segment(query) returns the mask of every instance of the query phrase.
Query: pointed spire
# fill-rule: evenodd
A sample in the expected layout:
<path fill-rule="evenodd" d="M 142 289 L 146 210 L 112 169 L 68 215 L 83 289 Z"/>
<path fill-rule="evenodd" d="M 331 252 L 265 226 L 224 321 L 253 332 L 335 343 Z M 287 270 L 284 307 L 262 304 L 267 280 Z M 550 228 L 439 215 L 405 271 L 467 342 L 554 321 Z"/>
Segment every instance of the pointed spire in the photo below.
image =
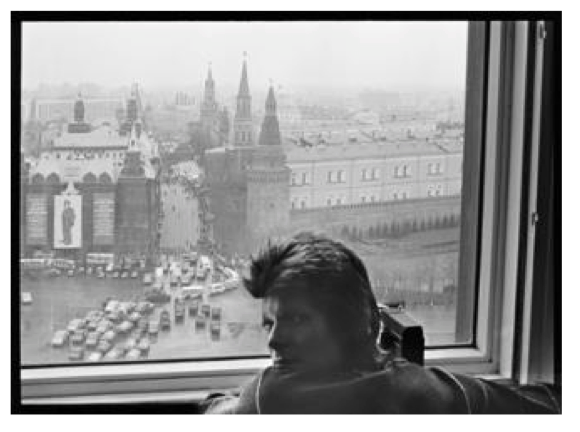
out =
<path fill-rule="evenodd" d="M 207 80 L 209 81 L 213 81 L 212 73 L 212 69 L 211 68 L 212 64 L 213 63 L 209 62 L 208 67 L 208 75 Z"/>
<path fill-rule="evenodd" d="M 247 73 L 247 54 L 244 50 L 244 58 L 243 63 L 242 74 L 239 88 L 238 97 L 243 96 L 248 96 L 250 92 L 249 89 Z"/>
<path fill-rule="evenodd" d="M 265 107 L 266 111 L 265 109 L 266 116 L 276 116 L 277 114 L 276 103 L 272 82 L 270 82 L 270 86 L 266 101 Z"/>
<path fill-rule="evenodd" d="M 265 105 L 266 109 L 259 138 L 259 145 L 281 145 L 281 138 L 276 109 L 276 101 L 273 86 L 271 83 L 268 93 Z"/>

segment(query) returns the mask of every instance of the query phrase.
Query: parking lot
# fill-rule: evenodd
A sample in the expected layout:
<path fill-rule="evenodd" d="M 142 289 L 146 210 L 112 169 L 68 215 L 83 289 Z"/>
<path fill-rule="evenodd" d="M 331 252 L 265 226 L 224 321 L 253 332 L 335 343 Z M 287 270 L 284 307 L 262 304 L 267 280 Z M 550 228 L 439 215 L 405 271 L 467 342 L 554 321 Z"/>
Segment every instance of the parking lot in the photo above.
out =
<path fill-rule="evenodd" d="M 123 301 L 129 301 L 143 295 L 146 289 L 139 279 L 99 279 L 93 276 L 58 277 L 37 279 L 26 277 L 21 278 L 21 291 L 32 293 L 33 303 L 28 305 L 21 304 L 21 352 L 23 364 L 69 363 L 67 346 L 59 348 L 51 347 L 51 341 L 56 330 L 65 329 L 71 320 L 78 317 L 83 317 L 92 310 L 101 309 L 106 298 L 113 298 Z M 149 359 L 166 359 L 216 357 L 264 354 L 264 335 L 261 329 L 260 303 L 254 300 L 242 289 L 236 289 L 207 297 L 211 307 L 221 307 L 219 338 L 211 335 L 209 319 L 205 326 L 196 326 L 196 317 L 190 315 L 188 309 L 190 300 L 186 300 L 184 319 L 175 323 L 175 300 L 179 293 L 179 287 L 173 287 L 169 290 L 172 301 L 155 307 L 149 319 L 158 318 L 163 310 L 169 311 L 171 326 L 169 330 L 160 330 L 158 336 L 150 339 Z M 122 337 L 119 344 L 124 342 Z"/>

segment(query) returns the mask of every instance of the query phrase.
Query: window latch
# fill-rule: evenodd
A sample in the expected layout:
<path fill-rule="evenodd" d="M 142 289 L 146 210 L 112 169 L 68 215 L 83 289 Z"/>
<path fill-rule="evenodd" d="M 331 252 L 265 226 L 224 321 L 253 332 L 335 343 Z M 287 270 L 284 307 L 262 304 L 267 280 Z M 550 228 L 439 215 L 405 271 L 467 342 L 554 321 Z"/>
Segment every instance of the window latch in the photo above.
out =
<path fill-rule="evenodd" d="M 537 212 L 532 212 L 531 217 L 531 222 L 532 226 L 536 226 L 538 224 L 539 220 L 539 216 Z"/>
<path fill-rule="evenodd" d="M 538 34 L 540 39 L 546 40 L 547 38 L 547 31 L 543 22 L 539 24 Z"/>

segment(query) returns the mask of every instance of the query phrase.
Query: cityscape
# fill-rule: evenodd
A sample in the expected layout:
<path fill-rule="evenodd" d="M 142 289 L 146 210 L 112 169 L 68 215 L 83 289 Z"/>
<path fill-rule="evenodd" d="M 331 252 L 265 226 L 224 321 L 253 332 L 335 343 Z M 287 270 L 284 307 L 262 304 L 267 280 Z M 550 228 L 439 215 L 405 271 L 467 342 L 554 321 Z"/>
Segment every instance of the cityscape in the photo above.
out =
<path fill-rule="evenodd" d="M 349 245 L 360 255 L 368 269 L 377 301 L 399 307 L 424 326 L 428 346 L 464 343 L 456 337 L 462 175 L 463 171 L 465 78 L 452 89 L 378 86 L 374 83 L 346 84 L 342 92 L 320 86 L 282 85 L 275 77 L 265 82 L 255 82 L 252 50 L 229 59 L 228 73 L 237 84 L 219 83 L 217 67 L 212 61 L 190 74 L 205 77 L 196 85 L 173 85 L 170 70 L 163 90 L 136 79 L 119 86 L 86 82 L 36 85 L 22 88 L 20 160 L 20 220 L 21 358 L 24 365 L 159 359 L 256 356 L 266 354 L 260 304 L 245 292 L 242 281 L 253 253 L 270 238 L 282 238 L 304 230 L 322 232 Z"/>

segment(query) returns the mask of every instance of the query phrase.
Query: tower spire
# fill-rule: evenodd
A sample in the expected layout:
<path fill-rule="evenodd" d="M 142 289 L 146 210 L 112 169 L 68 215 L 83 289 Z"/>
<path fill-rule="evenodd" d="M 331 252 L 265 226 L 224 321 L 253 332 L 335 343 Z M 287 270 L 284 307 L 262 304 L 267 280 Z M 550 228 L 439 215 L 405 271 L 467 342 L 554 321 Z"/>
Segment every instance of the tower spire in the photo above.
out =
<path fill-rule="evenodd" d="M 244 57 L 242 70 L 242 74 L 239 88 L 238 97 L 243 96 L 249 96 L 250 92 L 249 89 L 247 73 L 247 54 L 244 50 Z"/>
<path fill-rule="evenodd" d="M 244 59 L 243 61 L 242 72 L 237 100 L 236 109 L 234 120 L 234 146 L 250 146 L 254 143 L 251 107 L 251 98 L 249 89 L 247 67 L 247 53 L 244 51 Z"/>
<path fill-rule="evenodd" d="M 277 113 L 277 106 L 273 86 L 271 81 L 265 105 L 265 114 L 259 139 L 259 145 L 281 145 L 281 138 Z"/>

